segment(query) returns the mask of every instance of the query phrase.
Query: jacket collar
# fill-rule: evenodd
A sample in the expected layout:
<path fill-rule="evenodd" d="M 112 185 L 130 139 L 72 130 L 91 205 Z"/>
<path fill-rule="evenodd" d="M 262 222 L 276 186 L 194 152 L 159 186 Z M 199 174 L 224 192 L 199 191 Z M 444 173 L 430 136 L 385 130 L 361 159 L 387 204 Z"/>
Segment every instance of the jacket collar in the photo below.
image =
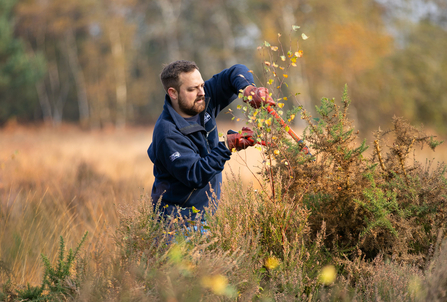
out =
<path fill-rule="evenodd" d="M 202 131 L 206 131 L 202 125 L 204 124 L 204 116 L 211 98 L 207 97 L 205 99 L 205 109 L 199 114 L 200 120 L 201 125 L 196 123 L 194 124 L 190 124 L 182 117 L 178 114 L 172 106 L 171 101 L 168 95 L 166 93 L 165 99 L 164 108 L 168 113 L 171 117 L 174 123 L 182 134 L 187 135 L 195 132 Z"/>

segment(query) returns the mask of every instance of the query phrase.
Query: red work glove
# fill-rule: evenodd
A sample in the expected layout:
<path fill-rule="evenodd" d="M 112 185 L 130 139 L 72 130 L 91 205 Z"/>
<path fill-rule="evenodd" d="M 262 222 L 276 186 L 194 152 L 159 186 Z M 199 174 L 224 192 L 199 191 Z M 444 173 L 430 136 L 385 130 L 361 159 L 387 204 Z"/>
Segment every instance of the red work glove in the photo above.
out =
<path fill-rule="evenodd" d="M 253 108 L 260 108 L 262 105 L 267 106 L 273 106 L 277 105 L 275 103 L 269 94 L 268 89 L 263 87 L 259 87 L 259 88 L 252 86 L 247 86 L 244 90 L 244 99 L 243 97 L 244 102 L 248 102 Z M 251 100 L 247 97 L 251 96 Z"/>
<path fill-rule="evenodd" d="M 245 149 L 250 146 L 254 146 L 255 142 L 252 138 L 253 134 L 253 132 L 250 128 L 246 127 L 243 127 L 241 133 L 236 132 L 230 129 L 227 133 L 227 146 L 229 150 L 231 150 L 235 149 L 238 151 Z"/>

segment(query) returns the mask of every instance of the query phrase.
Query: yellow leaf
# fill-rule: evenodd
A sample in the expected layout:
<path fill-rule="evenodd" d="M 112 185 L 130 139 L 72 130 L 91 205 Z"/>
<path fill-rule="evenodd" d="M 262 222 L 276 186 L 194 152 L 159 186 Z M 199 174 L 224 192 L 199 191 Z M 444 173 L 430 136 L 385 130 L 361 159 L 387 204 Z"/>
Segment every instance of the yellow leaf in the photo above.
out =
<path fill-rule="evenodd" d="M 286 101 L 289 99 L 286 97 L 282 98 Z"/>
<path fill-rule="evenodd" d="M 284 56 L 282 56 L 280 57 L 282 61 L 285 61 L 286 59 L 286 57 Z"/>
<path fill-rule="evenodd" d="M 303 40 L 307 40 L 308 38 L 308 36 L 303 33 L 302 32 L 302 36 L 301 34 Z"/>
<path fill-rule="evenodd" d="M 272 64 L 270 62 L 266 61 L 263 63 L 267 66 L 270 66 Z"/>
<path fill-rule="evenodd" d="M 284 107 L 284 103 L 279 103 L 277 105 L 279 108 L 283 108 Z"/>
<path fill-rule="evenodd" d="M 280 153 L 280 151 L 278 150 L 274 150 L 274 154 L 276 155 L 279 155 Z"/>
<path fill-rule="evenodd" d="M 303 56 L 303 52 L 304 51 L 300 50 L 296 52 L 295 51 L 295 56 L 298 57 L 302 57 Z"/>
<path fill-rule="evenodd" d="M 284 79 L 285 78 L 288 78 L 288 75 L 287 74 L 283 74 Z"/>
<path fill-rule="evenodd" d="M 271 50 L 273 51 L 277 51 L 278 49 L 278 47 L 276 46 L 271 46 Z"/>

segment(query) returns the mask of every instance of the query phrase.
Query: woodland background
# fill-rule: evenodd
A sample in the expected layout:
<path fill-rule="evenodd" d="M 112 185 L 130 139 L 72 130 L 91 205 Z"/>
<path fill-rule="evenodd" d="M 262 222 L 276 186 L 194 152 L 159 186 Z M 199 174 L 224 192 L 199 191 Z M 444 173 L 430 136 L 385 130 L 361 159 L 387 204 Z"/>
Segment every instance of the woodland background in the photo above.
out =
<path fill-rule="evenodd" d="M 290 78 L 288 89 L 290 93 L 300 93 L 296 101 L 309 110 L 323 97 L 341 97 L 344 84 L 348 84 L 350 97 L 353 101 L 351 108 L 352 119 L 356 121 L 358 129 L 367 131 L 388 125 L 393 115 L 402 116 L 414 124 L 422 123 L 430 129 L 442 135 L 446 134 L 447 97 L 444 91 L 447 85 L 447 2 L 443 0 L 293 0 L 266 1 L 262 0 L 145 0 L 0 0 L 0 125 L 17 122 L 42 122 L 58 127 L 62 122 L 76 123 L 87 129 L 153 124 L 161 111 L 164 93 L 158 77 L 163 65 L 177 59 L 193 60 L 197 62 L 205 79 L 235 63 L 243 63 L 256 72 L 258 86 L 267 86 L 262 77 L 262 59 L 255 49 L 265 41 L 278 45 L 278 32 L 285 46 L 293 25 L 298 25 L 308 38 L 297 46 L 304 52 Z"/>

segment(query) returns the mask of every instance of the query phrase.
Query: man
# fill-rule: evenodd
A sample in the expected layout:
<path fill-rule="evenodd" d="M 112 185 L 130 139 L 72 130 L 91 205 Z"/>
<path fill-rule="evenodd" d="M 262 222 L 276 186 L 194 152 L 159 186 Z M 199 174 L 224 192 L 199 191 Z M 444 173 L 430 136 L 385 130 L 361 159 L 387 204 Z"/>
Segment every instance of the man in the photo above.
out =
<path fill-rule="evenodd" d="M 263 100 L 258 96 L 266 92 L 258 91 L 260 88 L 252 87 L 253 77 L 245 65 L 235 65 L 215 75 L 205 82 L 202 78 L 196 63 L 182 60 L 173 62 L 164 67 L 160 77 L 166 93 L 163 111 L 155 125 L 152 142 L 147 152 L 154 165 L 154 173 L 155 179 L 151 195 L 154 206 L 159 202 L 159 210 L 165 215 L 180 215 L 189 219 L 195 219 L 197 213 L 203 213 L 213 195 L 219 199 L 222 180 L 221 173 L 225 164 L 229 159 L 234 149 L 238 151 L 254 145 L 251 129 L 244 127 L 240 133 L 230 131 L 224 141 L 219 142 L 218 132 L 215 117 L 237 97 L 239 91 L 249 87 L 246 91 L 252 95 L 249 100 L 258 102 L 254 104 L 266 103 L 264 94 Z M 274 102 L 267 97 L 269 104 Z M 176 212 L 179 207 L 180 213 Z"/>

